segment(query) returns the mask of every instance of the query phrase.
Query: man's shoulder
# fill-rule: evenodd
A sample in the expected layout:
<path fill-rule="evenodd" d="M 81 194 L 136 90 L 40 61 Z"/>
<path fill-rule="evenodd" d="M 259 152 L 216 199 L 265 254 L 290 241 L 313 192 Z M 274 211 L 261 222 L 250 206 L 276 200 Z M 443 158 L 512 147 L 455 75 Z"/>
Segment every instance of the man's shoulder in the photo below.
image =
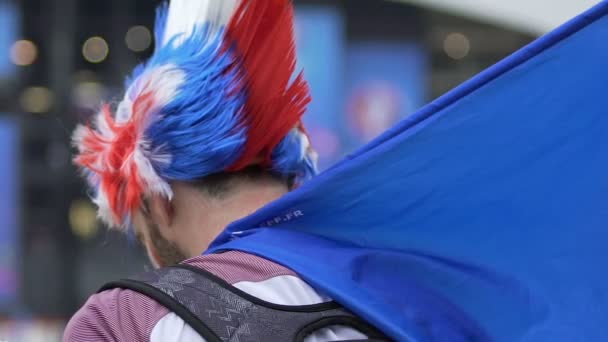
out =
<path fill-rule="evenodd" d="M 331 299 L 319 293 L 296 275 L 293 271 L 277 263 L 251 254 L 234 251 L 224 253 L 197 257 L 186 261 L 185 263 L 208 271 L 238 289 L 257 298 L 270 303 L 284 305 L 310 305 L 330 301 Z"/>
<path fill-rule="evenodd" d="M 64 341 L 148 341 L 153 328 L 169 312 L 165 307 L 146 296 L 135 291 L 120 289 L 113 289 L 92 295 L 78 312 L 72 318 L 68 324 L 64 337 Z"/>
<path fill-rule="evenodd" d="M 172 322 L 179 325 L 184 323 L 162 305 L 147 296 L 131 290 L 121 289 L 112 289 L 91 296 L 85 304 L 73 317 L 68 324 L 63 341 L 150 341 L 156 327 L 156 333 L 167 329 L 158 328 Z M 274 262 L 249 254 L 233 251 L 226 253 L 194 257 L 183 263 L 203 269 L 230 284 L 260 299 L 277 304 L 294 305 L 303 305 L 319 303 L 327 300 L 296 276 L 294 272 Z"/>
<path fill-rule="evenodd" d="M 292 276 L 297 277 L 295 273 L 289 269 L 281 265 L 266 259 L 250 254 L 237 251 L 230 251 L 224 253 L 198 256 L 183 262 L 185 264 L 206 270 L 230 284 L 234 284 L 245 281 L 252 282 L 261 282 L 277 276 Z"/>

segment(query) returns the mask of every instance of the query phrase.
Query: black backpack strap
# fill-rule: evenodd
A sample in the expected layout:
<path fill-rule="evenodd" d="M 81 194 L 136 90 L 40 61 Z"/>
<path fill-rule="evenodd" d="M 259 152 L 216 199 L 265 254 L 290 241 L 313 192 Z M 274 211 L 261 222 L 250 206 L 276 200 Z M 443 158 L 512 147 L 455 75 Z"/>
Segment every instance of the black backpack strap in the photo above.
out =
<path fill-rule="evenodd" d="M 179 265 L 153 271 L 133 278 L 110 283 L 102 287 L 101 291 L 117 288 L 129 289 L 143 294 L 155 300 L 176 314 L 209 342 L 231 341 L 242 342 L 275 341 L 303 341 L 305 337 L 320 329 L 335 325 L 349 326 L 365 334 L 371 339 L 382 341 L 389 341 L 381 333 L 334 302 L 301 306 L 290 306 L 268 303 L 250 295 L 232 286 L 221 279 L 201 269 L 186 265 Z"/>

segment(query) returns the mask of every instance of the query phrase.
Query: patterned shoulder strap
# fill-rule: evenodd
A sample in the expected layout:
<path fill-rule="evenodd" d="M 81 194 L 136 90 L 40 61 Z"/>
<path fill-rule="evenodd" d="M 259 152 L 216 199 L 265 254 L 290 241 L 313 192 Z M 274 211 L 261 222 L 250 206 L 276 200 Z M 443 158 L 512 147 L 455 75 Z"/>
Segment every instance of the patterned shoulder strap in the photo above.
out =
<path fill-rule="evenodd" d="M 303 341 L 306 336 L 320 329 L 334 325 L 350 326 L 373 338 L 388 341 L 381 333 L 334 302 L 303 306 L 288 306 L 269 303 L 252 296 L 230 285 L 213 275 L 201 269 L 186 265 L 180 265 L 152 271 L 132 278 L 109 283 L 102 288 L 99 292 L 115 288 L 129 289 L 143 294 L 157 301 L 179 316 L 196 331 L 209 342 L 229 341 L 246 342 L 269 341 Z"/>

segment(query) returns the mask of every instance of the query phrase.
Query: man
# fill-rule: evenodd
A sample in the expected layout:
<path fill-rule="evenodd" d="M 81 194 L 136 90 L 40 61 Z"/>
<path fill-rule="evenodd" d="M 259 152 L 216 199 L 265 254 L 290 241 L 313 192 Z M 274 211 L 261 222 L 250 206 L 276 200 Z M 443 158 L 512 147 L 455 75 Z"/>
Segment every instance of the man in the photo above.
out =
<path fill-rule="evenodd" d="M 606 341 L 607 276 L 596 267 L 608 259 L 606 194 L 608 167 L 605 81 L 596 75 L 608 69 L 604 42 L 608 24 L 608 1 L 601 4 L 426 107 L 315 179 L 223 230 L 206 251 L 212 256 L 196 256 L 226 223 L 243 216 L 301 183 L 313 173 L 314 157 L 299 121 L 308 98 L 302 78 L 292 78 L 293 58 L 290 4 L 276 0 L 245 1 L 236 9 L 234 1 L 174 2 L 168 15 L 161 11 L 158 33 L 160 46 L 151 61 L 138 71 L 114 117 L 106 107 L 97 120 L 96 130 L 80 128 L 75 137 L 80 153 L 77 162 L 84 167 L 96 192 L 101 217 L 117 228 L 132 220 L 152 258 L 159 267 L 193 255 L 188 262 L 106 285 L 71 321 L 66 340 L 174 340 L 289 341 L 361 338 L 359 334 L 382 338 L 373 328 L 332 303 L 292 307 L 276 303 L 316 303 L 326 300 L 320 289 L 397 341 Z M 304 282 L 287 269 L 243 251 L 274 260 L 297 272 Z"/>
<path fill-rule="evenodd" d="M 78 127 L 73 138 L 79 151 L 76 162 L 83 169 L 96 193 L 94 201 L 99 206 L 99 217 L 111 226 L 120 229 L 134 229 L 155 267 L 161 268 L 181 263 L 207 271 L 238 297 L 283 306 L 314 306 L 331 300 L 316 291 L 289 269 L 254 255 L 233 251 L 205 256 L 201 255 L 218 234 L 230 223 L 244 217 L 283 195 L 315 173 L 315 156 L 300 121 L 309 100 L 308 88 L 301 75 L 292 80 L 295 62 L 292 3 L 286 0 L 173 0 L 169 7 L 163 6 L 158 11 L 156 32 L 157 48 L 150 60 L 134 72 L 124 98 L 115 110 L 105 105 L 95 120 L 95 127 Z M 192 307 L 190 312 L 181 314 L 179 298 L 174 297 L 168 305 L 162 293 L 157 298 L 122 283 L 92 296 L 70 322 L 65 333 L 64 341 L 202 341 L 210 338 L 201 335 L 198 320 L 185 322 L 192 313 L 225 308 Z M 358 324 L 328 324 L 306 332 L 305 341 L 320 341 L 366 339 L 371 328 Z M 269 337 L 255 336 L 243 320 L 226 327 L 229 331 L 214 331 L 210 336 L 238 340 L 239 334 L 244 333 L 252 340 L 263 340 Z M 225 309 L 229 320 L 234 309 Z"/>

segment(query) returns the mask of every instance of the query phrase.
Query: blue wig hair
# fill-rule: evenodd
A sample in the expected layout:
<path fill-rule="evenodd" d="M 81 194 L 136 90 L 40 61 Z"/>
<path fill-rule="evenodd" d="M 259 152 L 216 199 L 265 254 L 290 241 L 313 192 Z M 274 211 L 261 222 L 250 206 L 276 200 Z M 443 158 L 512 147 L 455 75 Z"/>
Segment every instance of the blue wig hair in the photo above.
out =
<path fill-rule="evenodd" d="M 157 9 L 155 36 L 157 44 L 154 54 L 147 62 L 135 68 L 131 77 L 127 79 L 127 89 L 132 88 L 139 78 L 155 68 L 166 66 L 180 70 L 185 77 L 178 88 L 175 97 L 159 110 L 159 118 L 150 125 L 145 134 L 152 150 L 160 150 L 172 157 L 169 163 L 153 165 L 160 176 L 167 180 L 191 181 L 203 178 L 208 175 L 223 172 L 236 162 L 243 151 L 247 136 L 247 128 L 242 119 L 247 93 L 236 86 L 240 82 L 238 68 L 233 67 L 237 63 L 232 50 L 223 48 L 223 35 L 224 27 L 217 28 L 207 23 L 197 25 L 190 36 L 172 36 L 167 43 L 162 44 L 168 15 L 168 8 L 166 4 Z M 300 183 L 316 174 L 316 162 L 313 151 L 307 146 L 308 140 L 301 137 L 303 133 L 295 128 L 277 145 L 272 154 L 272 166 L 269 171 L 285 178 L 295 178 L 296 183 Z M 155 87 L 162 90 L 162 83 Z"/>

